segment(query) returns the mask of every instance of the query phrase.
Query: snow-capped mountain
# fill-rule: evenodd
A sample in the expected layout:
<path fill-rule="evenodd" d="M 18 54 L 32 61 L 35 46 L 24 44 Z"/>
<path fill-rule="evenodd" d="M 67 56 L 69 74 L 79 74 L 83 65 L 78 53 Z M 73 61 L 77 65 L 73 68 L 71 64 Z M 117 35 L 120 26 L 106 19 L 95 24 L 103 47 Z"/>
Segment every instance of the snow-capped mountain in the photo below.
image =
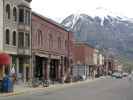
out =
<path fill-rule="evenodd" d="M 133 20 L 130 18 L 123 16 L 122 16 L 119 14 L 115 14 L 105 9 L 97 8 L 96 10 L 89 14 L 73 14 L 64 19 L 61 24 L 70 30 L 72 30 L 74 33 L 76 39 L 80 41 L 85 41 L 91 44 L 100 48 L 111 48 L 112 51 L 119 55 L 122 55 L 130 57 L 128 58 L 133 58 Z"/>

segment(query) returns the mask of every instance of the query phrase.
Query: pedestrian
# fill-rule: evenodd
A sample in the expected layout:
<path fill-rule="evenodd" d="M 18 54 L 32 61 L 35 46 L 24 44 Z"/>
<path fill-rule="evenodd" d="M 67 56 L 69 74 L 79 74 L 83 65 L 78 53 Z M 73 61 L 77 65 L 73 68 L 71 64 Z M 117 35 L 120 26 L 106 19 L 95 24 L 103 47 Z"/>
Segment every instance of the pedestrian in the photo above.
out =
<path fill-rule="evenodd" d="M 11 73 L 11 75 L 12 79 L 14 85 L 16 81 L 16 75 L 14 66 L 16 65 L 13 65 L 10 71 Z"/>

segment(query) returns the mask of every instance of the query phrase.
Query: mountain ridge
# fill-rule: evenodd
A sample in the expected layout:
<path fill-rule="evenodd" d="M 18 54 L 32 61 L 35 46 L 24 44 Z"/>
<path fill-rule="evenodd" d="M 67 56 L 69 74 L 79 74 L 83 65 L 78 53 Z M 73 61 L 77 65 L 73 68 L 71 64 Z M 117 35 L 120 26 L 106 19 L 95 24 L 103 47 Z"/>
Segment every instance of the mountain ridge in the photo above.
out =
<path fill-rule="evenodd" d="M 74 32 L 75 39 L 79 41 L 85 41 L 94 46 L 100 48 L 111 49 L 115 54 L 119 56 L 120 55 L 125 56 L 130 59 L 133 59 L 133 44 L 132 46 L 133 40 L 133 21 L 132 19 L 127 17 L 119 16 L 116 15 L 115 17 L 108 14 L 105 14 L 105 16 L 101 18 L 101 15 L 100 17 L 97 15 L 92 17 L 92 16 L 86 14 L 82 14 L 82 13 L 77 15 L 73 14 L 72 14 L 64 19 L 61 24 L 67 28 L 68 29 Z"/>

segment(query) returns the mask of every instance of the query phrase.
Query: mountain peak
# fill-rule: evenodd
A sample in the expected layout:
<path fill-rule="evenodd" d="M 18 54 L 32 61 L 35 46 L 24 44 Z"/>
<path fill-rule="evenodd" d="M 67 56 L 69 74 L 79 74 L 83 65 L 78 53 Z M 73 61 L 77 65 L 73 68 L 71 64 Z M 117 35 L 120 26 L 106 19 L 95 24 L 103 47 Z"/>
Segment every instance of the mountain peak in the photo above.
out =
<path fill-rule="evenodd" d="M 78 21 L 79 19 L 84 20 L 89 19 L 89 21 L 91 21 L 96 18 L 98 18 L 102 27 L 104 24 L 105 19 L 106 20 L 110 21 L 110 23 L 116 22 L 127 21 L 132 23 L 133 21 L 133 19 L 129 18 L 125 16 L 119 15 L 121 14 L 114 13 L 110 11 L 109 10 L 102 7 L 99 7 L 97 8 L 89 13 L 90 14 L 80 13 L 76 13 L 72 14 L 63 21 L 63 24 L 65 20 L 65 25 L 66 27 L 70 27 L 73 28 Z M 68 20 L 72 20 L 67 22 L 69 23 L 66 23 L 68 18 Z"/>
<path fill-rule="evenodd" d="M 133 58 L 133 51 L 130 49 L 133 48 L 132 42 L 133 42 L 132 37 L 133 39 L 133 21 L 129 18 L 121 16 L 119 16 L 111 12 L 110 13 L 107 9 L 99 8 L 98 8 L 95 10 L 96 11 L 89 14 L 77 13 L 79 14 L 72 14 L 65 19 L 63 20 L 62 25 L 66 26 L 66 27 L 74 32 L 74 35 L 77 40 L 86 41 L 91 44 L 95 46 L 97 46 L 97 45 L 101 48 L 112 48 L 111 50 L 117 54 L 119 55 L 124 54 L 129 57 Z"/>

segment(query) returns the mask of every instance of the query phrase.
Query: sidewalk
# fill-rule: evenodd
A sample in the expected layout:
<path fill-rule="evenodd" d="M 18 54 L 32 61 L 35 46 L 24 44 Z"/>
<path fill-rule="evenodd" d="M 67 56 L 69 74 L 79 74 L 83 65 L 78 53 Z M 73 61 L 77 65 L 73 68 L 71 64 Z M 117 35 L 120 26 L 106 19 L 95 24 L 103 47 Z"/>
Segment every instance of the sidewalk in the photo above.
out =
<path fill-rule="evenodd" d="M 84 81 L 80 81 L 71 83 L 57 84 L 51 85 L 48 87 L 43 87 L 31 88 L 26 86 L 20 85 L 22 86 L 16 86 L 18 85 L 14 86 L 14 92 L 12 93 L 6 93 L 0 94 L 0 97 L 12 96 L 24 94 L 30 92 L 42 91 L 43 90 L 48 91 L 60 89 L 70 87 L 71 86 L 80 84 L 85 83 L 93 82 L 102 78 L 97 78 L 93 80 L 89 79 Z"/>

